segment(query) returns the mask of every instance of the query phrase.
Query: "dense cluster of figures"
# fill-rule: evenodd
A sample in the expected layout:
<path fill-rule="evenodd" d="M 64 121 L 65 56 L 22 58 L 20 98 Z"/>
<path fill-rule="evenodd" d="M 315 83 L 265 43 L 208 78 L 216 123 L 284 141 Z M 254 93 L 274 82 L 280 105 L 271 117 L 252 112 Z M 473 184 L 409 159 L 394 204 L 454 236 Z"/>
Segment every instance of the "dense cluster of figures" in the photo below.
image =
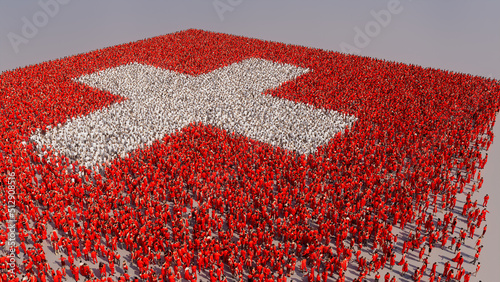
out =
<path fill-rule="evenodd" d="M 281 83 L 291 80 L 309 71 L 293 66 L 252 58 L 196 77 L 189 76 L 135 63 L 114 68 L 82 77 L 77 80 L 92 87 L 105 90 L 127 98 L 127 101 L 92 113 L 82 118 L 77 118 L 44 134 L 38 133 L 30 138 L 40 146 L 49 145 L 56 150 L 88 167 L 110 160 L 118 156 L 122 157 L 144 144 L 148 145 L 164 136 L 169 135 L 195 122 L 210 125 L 247 136 L 255 140 L 304 154 L 313 153 L 318 146 L 325 144 L 338 132 L 355 121 L 354 117 L 331 111 L 320 110 L 305 104 L 298 104 L 289 100 L 261 94 L 266 90 L 278 87 Z"/>
<path fill-rule="evenodd" d="M 308 281 L 408 281 L 468 281 L 480 268 L 481 239 L 486 233 L 487 197 L 478 201 L 473 194 L 482 187 L 481 171 L 487 160 L 486 151 L 493 140 L 492 128 L 500 105 L 500 83 L 473 76 L 289 45 L 196 30 L 190 30 L 95 51 L 2 73 L 0 77 L 0 139 L 0 179 L 6 186 L 8 175 L 15 174 L 17 217 L 11 222 L 8 207 L 0 209 L 0 219 L 17 233 L 16 261 L 12 268 L 8 254 L 0 258 L 0 281 L 61 281 L 65 279 L 105 281 L 287 281 L 291 276 L 307 277 Z M 103 108 L 128 99 L 74 80 L 107 69 L 135 63 L 196 76 L 249 59 L 255 58 L 310 70 L 263 94 L 330 111 L 334 111 L 356 119 L 312 153 L 304 153 L 272 145 L 239 131 L 231 132 L 218 125 L 195 122 L 122 156 L 89 166 L 78 161 L 80 156 L 62 152 L 37 142 L 56 128 Z M 449 261 L 432 262 L 432 248 L 441 248 L 449 254 Z M 9 229 L 0 229 L 0 242 L 8 251 Z M 466 257 L 462 247 L 473 244 L 476 257 Z"/>

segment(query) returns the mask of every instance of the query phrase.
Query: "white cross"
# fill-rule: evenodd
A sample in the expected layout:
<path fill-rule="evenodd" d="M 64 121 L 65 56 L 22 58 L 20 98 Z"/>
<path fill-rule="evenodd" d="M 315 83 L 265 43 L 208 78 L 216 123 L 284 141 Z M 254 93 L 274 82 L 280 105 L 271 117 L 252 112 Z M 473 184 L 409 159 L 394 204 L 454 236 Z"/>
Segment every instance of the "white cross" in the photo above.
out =
<path fill-rule="evenodd" d="M 315 152 L 318 146 L 324 145 L 338 132 L 353 123 L 357 118 L 337 112 L 315 108 L 313 106 L 263 94 L 266 90 L 276 88 L 282 84 L 308 72 L 310 70 L 286 64 L 282 64 L 260 59 L 251 58 L 198 76 L 187 75 L 151 66 L 134 63 L 113 68 L 83 76 L 75 80 L 86 85 L 126 97 L 125 101 L 91 113 L 86 116 L 73 118 L 63 125 L 49 130 L 45 135 L 38 131 L 31 138 L 39 145 L 48 145 L 69 157 L 88 167 L 110 160 L 118 156 L 123 156 L 145 144 L 150 145 L 154 141 L 196 122 L 212 125 L 266 143 L 304 154 Z"/>

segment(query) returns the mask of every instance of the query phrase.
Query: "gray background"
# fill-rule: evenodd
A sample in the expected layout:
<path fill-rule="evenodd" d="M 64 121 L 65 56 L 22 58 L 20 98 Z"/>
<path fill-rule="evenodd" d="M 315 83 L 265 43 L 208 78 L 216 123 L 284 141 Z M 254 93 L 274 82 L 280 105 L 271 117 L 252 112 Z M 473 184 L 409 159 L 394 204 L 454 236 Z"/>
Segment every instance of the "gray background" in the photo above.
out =
<path fill-rule="evenodd" d="M 386 26 L 374 31 L 367 45 L 355 45 L 356 28 L 363 30 L 375 21 L 373 13 L 388 9 L 389 0 L 338 1 L 290 0 L 217 0 L 143 0 L 139 1 L 123 0 L 60 0 L 58 7 L 44 22 L 43 13 L 47 14 L 38 1 L 18 0 L 0 0 L 0 72 L 57 58 L 86 52 L 96 49 L 191 28 L 208 30 L 337 51 L 341 51 L 342 44 L 348 44 L 357 48 L 357 53 L 361 55 L 496 78 L 500 78 L 500 0 L 441 0 L 401 0 L 397 13 L 393 13 Z M 497 139 L 490 148 L 488 163 L 483 173 L 485 180 L 479 195 L 490 194 L 489 213 L 487 217 L 488 231 L 483 241 L 485 246 L 480 258 L 482 267 L 475 281 L 499 281 L 495 271 L 500 268 L 500 191 L 500 145 Z M 23 35 L 24 18 L 32 24 L 35 15 L 39 15 L 39 27 L 27 37 Z M 10 42 L 9 36 L 24 37 L 23 43 L 16 46 Z M 224 12 L 217 12 L 217 4 L 229 8 Z M 500 138 L 500 125 L 495 126 L 496 139 Z"/>

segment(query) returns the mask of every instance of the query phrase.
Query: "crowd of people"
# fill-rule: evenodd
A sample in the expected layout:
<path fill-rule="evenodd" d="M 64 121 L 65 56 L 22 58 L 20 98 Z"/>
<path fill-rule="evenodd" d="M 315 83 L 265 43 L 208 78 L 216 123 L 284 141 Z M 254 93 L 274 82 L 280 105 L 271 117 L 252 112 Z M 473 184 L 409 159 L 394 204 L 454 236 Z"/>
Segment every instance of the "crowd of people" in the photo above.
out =
<path fill-rule="evenodd" d="M 311 281 L 398 281 L 468 281 L 480 268 L 481 239 L 487 231 L 485 221 L 489 197 L 477 200 L 473 194 L 482 187 L 481 171 L 487 160 L 486 151 L 493 141 L 492 129 L 500 104 L 500 85 L 497 81 L 469 75 L 284 44 L 196 30 L 181 32 L 116 46 L 2 73 L 0 77 L 0 180 L 7 186 L 8 175 L 15 174 L 17 216 L 12 222 L 6 205 L 0 211 L 0 218 L 9 229 L 13 221 L 19 243 L 13 249 L 18 258 L 12 269 L 7 255 L 0 259 L 1 281 L 61 281 L 65 279 L 107 281 L 286 281 L 295 274 Z M 243 133 L 230 132 L 213 125 L 195 122 L 127 154 L 89 167 L 70 156 L 33 142 L 30 138 L 39 128 L 41 137 L 53 128 L 102 108 L 124 102 L 126 98 L 76 82 L 75 78 L 134 62 L 190 75 L 200 75 L 250 58 L 257 58 L 312 70 L 263 94 L 353 116 L 357 120 L 312 153 L 305 154 L 254 140 Z M 449 261 L 431 263 L 432 248 L 442 248 L 450 254 Z M 467 258 L 461 248 L 472 241 L 478 257 Z M 7 249 L 10 230 L 1 228 L 0 241 Z M 457 205 L 458 197 L 466 198 L 463 206 Z M 420 261 L 420 265 L 410 264 L 411 259 Z M 1 189 L 3 199 L 8 191 Z"/>
<path fill-rule="evenodd" d="M 163 136 L 171 134 L 195 122 L 199 122 L 244 135 L 252 139 L 304 154 L 313 153 L 318 146 L 327 143 L 335 134 L 354 122 L 354 117 L 332 111 L 324 111 L 305 104 L 298 104 L 288 100 L 260 94 L 266 90 L 275 88 L 285 82 L 292 80 L 309 71 L 287 64 L 282 64 L 260 59 L 252 58 L 198 76 L 189 76 L 136 63 L 125 65 L 80 77 L 77 81 L 93 87 L 127 98 L 126 102 L 115 104 L 84 117 L 74 119 L 43 134 L 39 131 L 30 138 L 40 146 L 50 145 L 52 150 L 56 150 L 88 167 L 111 160 L 117 156 L 123 156 L 144 144 L 149 145 Z"/>

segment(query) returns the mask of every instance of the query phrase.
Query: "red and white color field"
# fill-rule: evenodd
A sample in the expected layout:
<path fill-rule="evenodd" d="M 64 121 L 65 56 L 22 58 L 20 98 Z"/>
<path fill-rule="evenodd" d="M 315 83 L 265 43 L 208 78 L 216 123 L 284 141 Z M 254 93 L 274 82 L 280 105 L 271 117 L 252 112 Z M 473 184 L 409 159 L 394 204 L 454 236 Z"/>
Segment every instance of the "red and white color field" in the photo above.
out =
<path fill-rule="evenodd" d="M 487 160 L 486 150 L 493 140 L 492 128 L 500 105 L 500 83 L 480 77 L 297 46 L 197 30 L 187 30 L 4 72 L 0 76 L 0 176 L 2 197 L 0 242 L 5 249 L 0 260 L 3 281 L 21 280 L 60 281 L 63 276 L 73 279 L 129 280 L 138 277 L 146 281 L 205 280 L 286 281 L 292 277 L 320 281 L 348 281 L 385 275 L 386 281 L 438 281 L 438 277 L 466 281 L 477 269 L 471 261 L 480 253 L 487 204 L 473 196 L 482 184 L 481 170 Z"/>

